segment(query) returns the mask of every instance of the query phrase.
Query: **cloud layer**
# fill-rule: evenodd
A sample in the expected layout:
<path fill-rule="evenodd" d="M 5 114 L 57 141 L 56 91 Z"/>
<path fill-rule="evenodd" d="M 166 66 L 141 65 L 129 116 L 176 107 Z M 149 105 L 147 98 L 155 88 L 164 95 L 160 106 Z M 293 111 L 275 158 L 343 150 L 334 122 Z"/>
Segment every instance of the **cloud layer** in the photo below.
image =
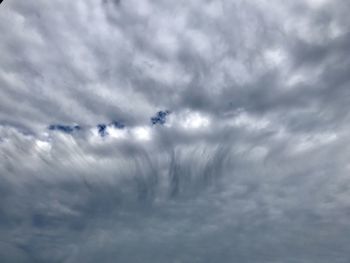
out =
<path fill-rule="evenodd" d="M 92 1 L 29 1 L 3 1 L 0 9 L 0 262 L 7 262 L 264 262 L 331 262 L 342 263 L 349 262 L 350 226 L 348 219 L 350 210 L 349 145 L 350 66 L 349 51 L 350 6 L 341 0 L 269 1 L 260 0 L 242 1 L 210 0 L 180 1 L 114 0 Z"/>

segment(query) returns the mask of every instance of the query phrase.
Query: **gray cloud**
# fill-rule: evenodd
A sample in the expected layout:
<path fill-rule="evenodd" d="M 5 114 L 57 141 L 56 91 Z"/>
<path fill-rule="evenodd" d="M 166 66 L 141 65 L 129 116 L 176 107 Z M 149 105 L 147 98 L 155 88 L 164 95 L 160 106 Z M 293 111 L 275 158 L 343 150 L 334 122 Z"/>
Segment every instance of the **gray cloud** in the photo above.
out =
<path fill-rule="evenodd" d="M 349 6 L 341 1 L 314 0 L 300 1 L 175 1 L 104 1 L 3 1 L 0 11 L 0 262 L 7 262 L 215 262 L 348 262 L 349 238 L 348 140 L 349 60 L 347 56 L 349 43 Z M 105 124 L 106 136 L 99 136 L 98 124 Z M 167 110 L 171 112 L 164 118 L 157 113 Z M 111 125 L 115 120 L 123 124 L 123 128 Z"/>

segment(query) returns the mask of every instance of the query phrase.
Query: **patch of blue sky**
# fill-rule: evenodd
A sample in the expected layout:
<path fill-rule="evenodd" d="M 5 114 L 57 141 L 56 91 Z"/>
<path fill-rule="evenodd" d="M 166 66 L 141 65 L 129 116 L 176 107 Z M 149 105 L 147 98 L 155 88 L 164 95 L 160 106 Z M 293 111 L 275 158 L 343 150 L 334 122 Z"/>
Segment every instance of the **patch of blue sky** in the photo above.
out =
<path fill-rule="evenodd" d="M 74 126 L 68 125 L 57 124 L 53 124 L 49 126 L 48 129 L 54 131 L 58 131 L 66 133 L 71 133 L 75 131 L 81 130 L 81 127 L 78 125 L 72 125 Z"/>
<path fill-rule="evenodd" d="M 164 111 L 158 111 L 155 116 L 151 117 L 151 119 L 150 119 L 152 124 L 154 125 L 158 124 L 163 125 L 166 123 L 166 119 L 167 117 L 170 113 L 169 109 Z"/>

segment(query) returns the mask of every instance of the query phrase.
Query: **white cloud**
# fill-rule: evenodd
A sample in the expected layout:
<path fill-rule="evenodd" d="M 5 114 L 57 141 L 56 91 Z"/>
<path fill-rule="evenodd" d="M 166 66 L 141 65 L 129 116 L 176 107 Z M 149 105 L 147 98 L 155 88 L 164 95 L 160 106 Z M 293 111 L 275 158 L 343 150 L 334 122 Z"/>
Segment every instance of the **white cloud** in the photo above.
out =
<path fill-rule="evenodd" d="M 138 140 L 145 141 L 151 140 L 151 131 L 149 127 L 144 127 L 140 126 L 142 127 L 136 127 L 131 130 L 131 132 L 136 139 Z"/>
<path fill-rule="evenodd" d="M 122 139 L 124 139 L 128 137 L 128 133 L 127 133 L 126 129 L 122 129 L 110 127 L 107 130 L 108 134 L 113 138 Z"/>
<path fill-rule="evenodd" d="M 184 113 L 184 117 L 182 118 L 181 123 L 182 127 L 186 129 L 198 129 L 202 128 L 203 129 L 207 128 L 210 124 L 210 120 L 209 117 L 205 116 L 205 115 L 198 112 L 193 112 L 187 111 L 189 112 Z"/>
<path fill-rule="evenodd" d="M 348 16 L 349 7 L 340 1 L 271 1 L 263 0 L 241 1 L 176 1 L 122 0 L 84 1 L 4 0 L 0 8 L 0 257 L 2 262 L 259 262 L 348 262 L 348 224 L 349 146 L 349 37 L 346 33 L 350 23 Z M 170 112 L 154 123 L 151 118 L 159 115 L 159 111 Z"/>
<path fill-rule="evenodd" d="M 50 151 L 51 147 L 51 144 L 49 142 L 40 140 L 36 140 L 36 146 L 38 151 L 42 151 L 46 152 Z"/>
<path fill-rule="evenodd" d="M 325 5 L 331 1 L 328 0 L 307 0 L 308 5 L 313 8 L 319 8 Z"/>

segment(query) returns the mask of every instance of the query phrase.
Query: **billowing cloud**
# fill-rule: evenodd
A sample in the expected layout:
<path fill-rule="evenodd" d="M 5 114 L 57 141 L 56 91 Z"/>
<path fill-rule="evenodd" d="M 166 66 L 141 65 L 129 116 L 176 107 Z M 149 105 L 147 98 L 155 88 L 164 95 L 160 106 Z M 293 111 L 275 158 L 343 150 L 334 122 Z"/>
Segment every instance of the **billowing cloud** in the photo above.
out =
<path fill-rule="evenodd" d="M 204 0 L 188 1 L 111 0 L 95 1 L 29 1 L 3 1 L 0 9 L 0 262 L 9 262 L 321 262 L 349 262 L 349 168 L 349 139 L 350 71 L 349 47 L 350 5 L 338 0 L 276 1 L 255 0 L 249 1 Z"/>

